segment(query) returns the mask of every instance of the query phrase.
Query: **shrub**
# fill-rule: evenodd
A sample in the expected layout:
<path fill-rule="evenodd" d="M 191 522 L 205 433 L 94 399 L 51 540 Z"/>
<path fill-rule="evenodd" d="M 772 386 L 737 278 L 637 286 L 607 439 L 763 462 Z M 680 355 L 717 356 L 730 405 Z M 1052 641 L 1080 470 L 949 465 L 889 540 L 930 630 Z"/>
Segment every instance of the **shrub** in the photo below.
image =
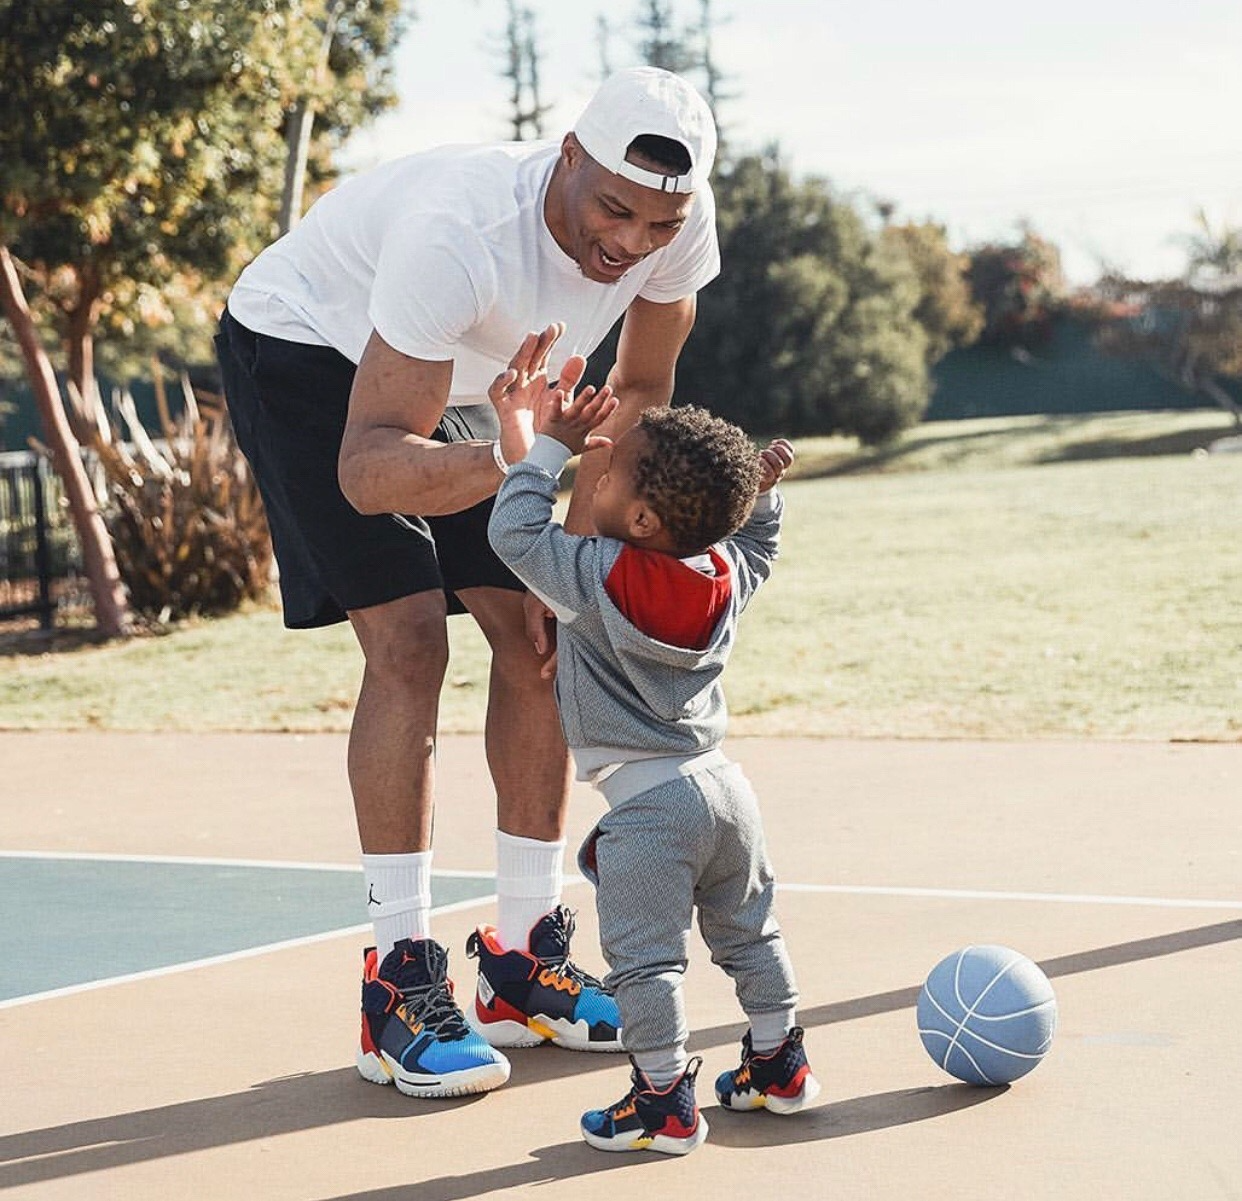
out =
<path fill-rule="evenodd" d="M 131 395 L 122 391 L 114 402 L 118 418 L 109 417 L 99 399 L 95 401 L 97 433 L 92 445 L 106 484 L 105 518 L 134 613 L 161 623 L 197 614 L 219 615 L 236 609 L 244 600 L 267 600 L 272 580 L 272 545 L 258 490 L 237 444 L 223 403 L 204 398 L 201 405 L 186 377 L 182 376 L 183 411 L 172 419 L 161 383 L 156 390 L 163 438 L 154 441 L 140 422 Z"/>

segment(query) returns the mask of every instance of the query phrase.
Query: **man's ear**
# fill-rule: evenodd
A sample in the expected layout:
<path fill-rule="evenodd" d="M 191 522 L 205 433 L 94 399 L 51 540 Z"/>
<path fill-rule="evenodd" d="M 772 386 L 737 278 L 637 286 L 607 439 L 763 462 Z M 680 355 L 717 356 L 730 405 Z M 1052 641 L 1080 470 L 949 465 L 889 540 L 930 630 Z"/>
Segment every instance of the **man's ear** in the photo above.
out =
<path fill-rule="evenodd" d="M 574 168 L 583 160 L 584 152 L 573 131 L 564 134 L 561 145 L 561 158 L 567 167 Z"/>

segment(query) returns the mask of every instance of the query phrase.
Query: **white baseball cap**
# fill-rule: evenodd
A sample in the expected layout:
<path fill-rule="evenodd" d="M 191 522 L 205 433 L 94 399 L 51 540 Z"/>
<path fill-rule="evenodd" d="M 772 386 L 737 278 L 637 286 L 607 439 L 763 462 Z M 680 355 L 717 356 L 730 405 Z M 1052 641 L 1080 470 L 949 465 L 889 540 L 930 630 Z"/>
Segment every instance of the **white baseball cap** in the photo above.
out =
<path fill-rule="evenodd" d="M 652 67 L 638 67 L 620 71 L 605 80 L 576 121 L 573 132 L 588 155 L 606 169 L 647 187 L 666 192 L 690 193 L 707 181 L 717 149 L 717 135 L 711 110 L 700 94 L 685 80 L 665 70 Z M 654 135 L 674 140 L 687 150 L 691 165 L 688 174 L 668 175 L 647 170 L 626 160 L 626 154 L 636 137 Z"/>

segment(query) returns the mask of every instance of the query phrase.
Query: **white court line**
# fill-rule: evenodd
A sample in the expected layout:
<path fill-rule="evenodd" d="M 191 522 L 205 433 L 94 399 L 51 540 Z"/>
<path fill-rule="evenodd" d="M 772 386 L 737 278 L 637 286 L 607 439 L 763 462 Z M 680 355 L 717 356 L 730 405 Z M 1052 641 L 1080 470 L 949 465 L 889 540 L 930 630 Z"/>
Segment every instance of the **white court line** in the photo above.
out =
<path fill-rule="evenodd" d="M 1231 900 L 1055 893 L 875 886 L 797 884 L 777 883 L 777 891 L 948 899 L 969 899 L 1101 905 L 1141 906 L 1180 909 L 1242 909 L 1242 900 Z"/>
<path fill-rule="evenodd" d="M 21 996 L 0 1001 L 0 1011 L 31 1003 L 64 997 L 115 985 L 152 979 L 206 967 L 229 963 L 281 950 L 311 945 L 347 935 L 370 933 L 373 927 L 369 923 L 328 931 L 318 934 L 264 945 L 196 960 Z M 447 914 L 496 901 L 495 893 L 436 907 L 431 911 L 432 915 Z"/>
<path fill-rule="evenodd" d="M 101 862 L 146 863 L 191 866 L 230 867 L 362 873 L 360 863 L 349 864 L 224 858 L 52 851 L 24 851 L 0 850 L 0 858 Z M 453 878 L 492 878 L 496 872 L 433 868 L 433 876 Z"/>
<path fill-rule="evenodd" d="M 1213 909 L 1242 910 L 1242 901 L 1229 900 L 953 889 L 915 887 L 778 883 L 777 891 L 826 894 L 905 897 L 1105 905 L 1138 906 L 1177 909 Z M 154 978 L 257 956 L 275 951 L 313 944 L 346 935 L 370 932 L 371 925 L 363 924 L 216 956 L 0 1001 L 0 1010 L 119 984 Z M 0 858 L 62 859 L 252 867 L 298 868 L 337 871 L 359 871 L 358 866 L 336 864 L 322 865 L 289 862 L 77 853 L 0 851 Z M 495 902 L 495 893 L 433 908 L 432 914 L 450 913 Z M 437 871 L 433 875 L 467 878 L 487 878 L 495 873 L 467 871 Z M 565 877 L 565 886 L 584 882 L 581 876 Z"/>

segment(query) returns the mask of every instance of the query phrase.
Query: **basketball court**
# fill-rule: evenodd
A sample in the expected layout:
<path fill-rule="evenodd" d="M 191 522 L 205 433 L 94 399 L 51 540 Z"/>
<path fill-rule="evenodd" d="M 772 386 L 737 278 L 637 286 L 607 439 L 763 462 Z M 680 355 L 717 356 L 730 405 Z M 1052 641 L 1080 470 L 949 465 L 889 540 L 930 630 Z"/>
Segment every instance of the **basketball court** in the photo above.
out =
<path fill-rule="evenodd" d="M 778 907 L 802 990 L 801 1020 L 823 1094 L 814 1108 L 795 1117 L 722 1112 L 711 1095 L 712 1078 L 735 1063 L 743 1025 L 729 986 L 696 938 L 686 993 L 710 1141 L 688 1158 L 593 1152 L 577 1135 L 578 1114 L 618 1099 L 629 1086 L 625 1057 L 540 1049 L 511 1052 L 512 1080 L 490 1095 L 424 1102 L 363 1082 L 354 1068 L 364 907 L 342 736 L 0 733 L 0 1188 L 19 1198 L 439 1201 L 491 1198 L 711 1197 L 1208 1199 L 1242 1197 L 1242 1022 L 1242 747 L 1221 744 L 881 742 L 733 739 L 728 747 L 758 786 L 779 881 Z M 924 977 L 942 956 L 971 943 L 1005 943 L 1042 964 L 1058 996 L 1060 1027 L 1047 1060 L 1013 1086 L 981 1090 L 954 1082 L 926 1056 L 915 1029 L 914 1003 Z M 440 747 L 434 926 L 463 997 L 474 988 L 474 967 L 461 950 L 473 925 L 492 920 L 492 804 L 480 738 L 446 738 Z M 575 881 L 564 898 L 579 913 L 575 958 L 602 972 L 590 887 Z M 592 826 L 602 802 L 578 787 L 571 812 L 571 847 Z"/>

